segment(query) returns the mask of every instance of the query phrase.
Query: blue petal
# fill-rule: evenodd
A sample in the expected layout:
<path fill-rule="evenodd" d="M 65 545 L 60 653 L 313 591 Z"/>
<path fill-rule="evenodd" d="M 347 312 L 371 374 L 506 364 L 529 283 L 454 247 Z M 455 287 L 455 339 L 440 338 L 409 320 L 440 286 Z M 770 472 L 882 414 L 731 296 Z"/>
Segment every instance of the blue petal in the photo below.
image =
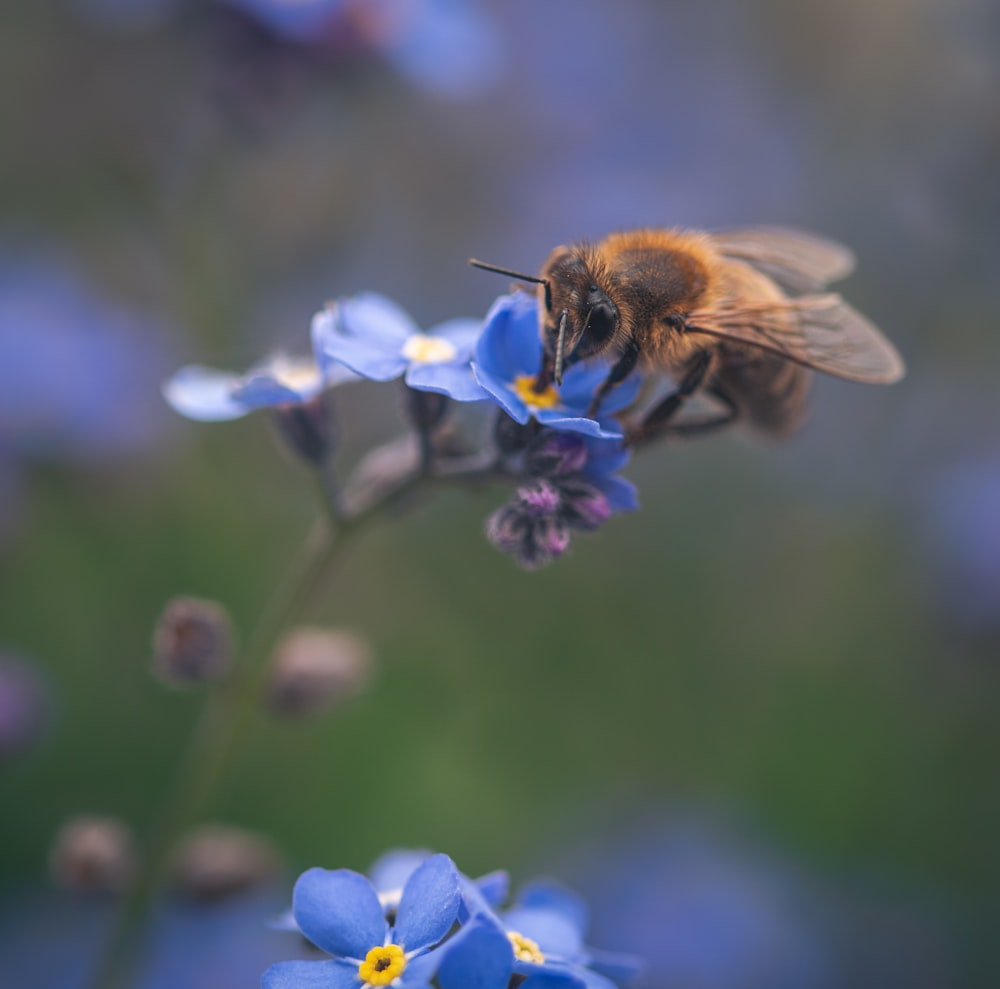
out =
<path fill-rule="evenodd" d="M 581 934 L 572 921 L 560 914 L 550 910 L 516 907 L 504 914 L 504 922 L 508 929 L 513 930 L 537 942 L 543 953 L 556 955 L 569 961 L 575 960 L 582 954 L 583 946 Z"/>
<path fill-rule="evenodd" d="M 356 989 L 360 984 L 357 964 L 340 960 L 327 960 L 325 961 L 294 961 L 284 962 L 273 965 L 264 972 L 261 978 L 261 989 Z"/>
<path fill-rule="evenodd" d="M 495 921 L 481 915 L 464 927 L 435 954 L 442 954 L 444 959 L 439 968 L 437 979 L 441 989 L 506 989 L 512 973 L 513 963 L 513 953 L 511 944 L 505 933 Z"/>
<path fill-rule="evenodd" d="M 604 362 L 590 361 L 572 366 L 566 373 L 560 391 L 560 397 L 565 405 L 582 410 L 588 408 L 595 391 L 606 378 L 611 369 L 611 364 Z M 635 399 L 641 384 L 641 375 L 634 373 L 623 382 L 615 387 L 602 401 L 600 409 L 601 413 L 610 413 L 618 411 L 630 405 Z"/>
<path fill-rule="evenodd" d="M 443 958 L 438 950 L 434 950 L 408 959 L 402 975 L 399 979 L 399 985 L 411 989 L 429 989 L 432 981 Z"/>
<path fill-rule="evenodd" d="M 371 380 L 388 381 L 402 374 L 408 364 L 401 351 L 407 337 L 418 330 L 404 312 L 387 299 L 374 295 L 362 295 L 339 303 L 322 310 L 314 316 L 311 327 L 313 350 L 324 374 L 331 377 L 339 373 L 335 365 L 343 365 Z"/>
<path fill-rule="evenodd" d="M 588 436 L 613 439 L 622 437 L 623 433 L 619 425 L 610 420 L 600 423 L 592 419 L 581 417 L 567 417 L 566 412 L 553 409 L 544 409 L 536 412 L 535 417 L 539 422 L 554 429 L 581 433 Z"/>
<path fill-rule="evenodd" d="M 643 969 L 643 962 L 637 957 L 632 955 L 601 950 L 588 947 L 586 950 L 588 955 L 588 966 L 616 983 L 625 982 L 632 978 Z"/>
<path fill-rule="evenodd" d="M 609 475 L 615 473 L 629 461 L 632 452 L 620 442 L 607 440 L 588 438 L 585 442 L 587 454 L 587 461 L 584 467 L 584 472 L 592 478 L 601 475 Z"/>
<path fill-rule="evenodd" d="M 387 347 L 394 344 L 397 350 L 412 335 L 420 332 L 419 327 L 401 307 L 386 297 L 376 293 L 362 293 L 339 301 L 335 307 L 339 314 L 339 329 L 342 334 L 360 338 L 370 343 L 377 343 Z"/>
<path fill-rule="evenodd" d="M 497 870 L 475 879 L 474 884 L 481 896 L 490 906 L 495 907 L 504 901 L 508 894 L 510 882 L 508 872 L 501 870 Z"/>
<path fill-rule="evenodd" d="M 371 880 L 376 890 L 380 893 L 401 890 L 416 868 L 433 853 L 428 850 L 394 849 L 379 857 L 369 870 Z"/>
<path fill-rule="evenodd" d="M 296 390 L 281 383 L 269 374 L 251 372 L 233 392 L 233 399 L 250 409 L 255 409 L 285 404 L 299 404 L 320 390 L 322 385 L 316 389 Z"/>
<path fill-rule="evenodd" d="M 591 482 L 605 495 L 613 512 L 629 512 L 638 510 L 639 504 L 637 490 L 633 483 L 624 478 L 613 476 L 590 477 Z"/>
<path fill-rule="evenodd" d="M 470 364 L 412 364 L 406 374 L 406 383 L 413 389 L 443 393 L 460 402 L 478 401 L 487 399 L 491 396 L 476 380 Z"/>
<path fill-rule="evenodd" d="M 380 902 L 372 885 L 366 877 L 347 869 L 332 871 L 314 867 L 304 873 L 296 883 L 293 894 L 293 908 L 296 920 L 302 933 L 317 946 L 333 955 L 362 959 L 372 947 L 384 944 L 388 929 Z"/>
<path fill-rule="evenodd" d="M 376 344 L 365 343 L 354 338 L 336 335 L 331 335 L 323 341 L 323 350 L 319 356 L 320 364 L 325 375 L 334 373 L 334 365 L 338 363 L 347 367 L 358 374 L 368 379 L 383 382 L 398 378 L 406 369 L 408 363 L 398 348 L 395 352 L 383 348 Z"/>
<path fill-rule="evenodd" d="M 233 392 L 242 384 L 242 379 L 237 375 L 201 366 L 191 366 L 181 367 L 163 386 L 163 396 L 176 412 L 189 418 L 201 421 L 224 421 L 242 417 L 250 411 L 248 407 L 232 399 Z"/>
<path fill-rule="evenodd" d="M 475 363 L 486 372 L 505 381 L 512 381 L 517 375 L 538 374 L 542 361 L 542 345 L 540 340 L 537 301 L 533 296 L 519 292 L 498 298 L 487 314 L 485 325 L 476 347 Z"/>
<path fill-rule="evenodd" d="M 427 335 L 446 337 L 459 351 L 463 360 L 472 353 L 483 331 L 484 320 L 465 318 L 456 318 L 444 322 L 427 331 Z"/>
<path fill-rule="evenodd" d="M 473 373 L 477 381 L 505 412 L 518 423 L 525 424 L 531 419 L 531 413 L 526 403 L 516 395 L 504 380 L 489 372 L 474 362 L 472 366 Z"/>
<path fill-rule="evenodd" d="M 585 983 L 567 968 L 540 967 L 530 966 L 532 973 L 520 984 L 519 989 L 585 989 Z M 520 965 L 515 967 L 520 969 Z"/>
<path fill-rule="evenodd" d="M 608 978 L 601 974 L 590 969 L 574 967 L 574 972 L 580 977 L 587 989 L 617 989 L 616 984 Z"/>
<path fill-rule="evenodd" d="M 396 942 L 408 952 L 435 945 L 448 933 L 455 921 L 461 904 L 459 877 L 455 865 L 447 855 L 437 854 L 421 864 L 406 883 L 398 911 L 395 932 Z"/>
<path fill-rule="evenodd" d="M 589 912 L 583 897 L 554 880 L 540 879 L 526 885 L 518 892 L 517 905 L 523 908 L 534 908 L 552 911 L 561 915 L 575 928 L 582 939 L 589 925 Z"/>

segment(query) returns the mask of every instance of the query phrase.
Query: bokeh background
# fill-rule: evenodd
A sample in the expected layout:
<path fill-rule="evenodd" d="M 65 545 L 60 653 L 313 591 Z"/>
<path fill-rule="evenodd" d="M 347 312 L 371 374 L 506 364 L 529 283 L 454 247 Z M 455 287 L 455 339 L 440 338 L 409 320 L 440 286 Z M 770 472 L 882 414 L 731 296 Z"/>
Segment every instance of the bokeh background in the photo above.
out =
<path fill-rule="evenodd" d="M 389 846 L 425 846 L 449 852 L 466 871 L 550 872 L 585 890 L 593 903 L 595 944 L 645 953 L 656 989 L 866 985 L 995 986 L 1000 834 L 1000 387 L 1000 8 L 989 0 L 784 0 L 339 3 L 12 1 L 0 9 L 0 489 L 0 950 L 21 986 L 64 984 L 44 966 L 69 946 L 84 959 L 101 921 L 45 890 L 46 849 L 63 820 L 79 812 L 116 814 L 143 830 L 203 702 L 197 693 L 168 693 L 150 677 L 150 629 L 165 600 L 179 592 L 223 600 L 246 632 L 317 513 L 307 476 L 276 449 L 265 416 L 210 427 L 179 420 L 160 399 L 159 382 L 183 362 L 242 369 L 277 346 L 306 351 L 309 316 L 330 297 L 372 288 L 396 299 L 423 325 L 485 312 L 504 282 L 464 266 L 470 254 L 532 272 L 554 244 L 636 226 L 786 224 L 822 232 L 854 247 L 860 264 L 843 291 L 900 346 L 911 373 L 890 390 L 822 379 L 803 432 L 778 446 L 738 433 L 650 449 L 628 467 L 644 507 L 577 541 L 570 558 L 526 575 L 482 539 L 482 519 L 506 497 L 502 489 L 448 494 L 365 536 L 315 618 L 368 636 L 379 661 L 375 688 L 328 719 L 292 725 L 261 719 L 245 744 L 234 779 L 214 797 L 212 816 L 271 835 L 294 871 L 313 864 L 362 868 Z M 362 384 L 338 391 L 345 464 L 401 427 L 397 388 Z M 185 946 L 164 957 L 198 959 L 197 934 L 233 959 L 212 985 L 254 986 L 262 962 L 244 949 L 289 883 L 255 914 L 234 913 L 228 939 L 199 924 L 170 928 Z M 175 970 L 149 985 L 197 985 Z"/>

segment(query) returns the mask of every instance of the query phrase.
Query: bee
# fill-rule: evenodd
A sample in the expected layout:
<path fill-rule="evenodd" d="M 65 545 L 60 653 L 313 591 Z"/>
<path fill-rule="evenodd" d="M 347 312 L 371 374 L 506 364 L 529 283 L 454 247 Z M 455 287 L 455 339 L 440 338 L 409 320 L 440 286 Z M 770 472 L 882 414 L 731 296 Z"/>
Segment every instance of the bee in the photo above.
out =
<path fill-rule="evenodd" d="M 867 318 L 825 287 L 852 271 L 855 259 L 847 247 L 814 235 L 789 229 L 763 227 L 719 232 L 643 229 L 612 234 L 595 245 L 583 243 L 553 248 L 537 277 L 472 260 L 473 265 L 538 285 L 541 335 L 545 356 L 537 384 L 540 390 L 561 380 L 565 369 L 579 361 L 602 356 L 614 363 L 596 392 L 588 414 L 596 415 L 605 396 L 634 370 L 665 374 L 677 387 L 643 414 L 641 421 L 629 428 L 628 441 L 634 444 L 667 433 L 693 436 L 740 420 L 765 433 L 778 436 L 789 434 L 801 423 L 813 369 L 857 382 L 891 384 L 904 376 L 905 366 L 897 350 Z M 710 395 L 722 408 L 718 415 L 674 421 L 684 404 L 697 393 Z"/>

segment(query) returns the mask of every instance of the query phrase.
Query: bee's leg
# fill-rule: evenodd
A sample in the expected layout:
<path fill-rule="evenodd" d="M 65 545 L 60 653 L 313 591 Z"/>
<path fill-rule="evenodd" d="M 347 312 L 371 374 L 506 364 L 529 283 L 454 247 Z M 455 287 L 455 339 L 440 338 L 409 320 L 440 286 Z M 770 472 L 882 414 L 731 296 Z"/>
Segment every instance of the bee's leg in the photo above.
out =
<path fill-rule="evenodd" d="M 638 425 L 628 433 L 628 441 L 630 445 L 645 441 L 672 429 L 668 424 L 681 408 L 686 400 L 692 396 L 703 383 L 711 365 L 713 356 L 711 351 L 703 350 L 696 355 L 687 369 L 677 389 L 663 399 L 649 411 Z"/>
<path fill-rule="evenodd" d="M 713 432 L 736 421 L 739 416 L 739 411 L 735 402 L 723 393 L 712 390 L 711 395 L 726 406 L 726 411 L 717 416 L 674 423 L 670 423 L 656 431 L 656 435 L 666 434 L 685 437 L 694 437 Z"/>
<path fill-rule="evenodd" d="M 626 378 L 635 368 L 640 355 L 640 348 L 631 340 L 619 359 L 611 369 L 607 376 L 595 392 L 586 414 L 587 418 L 596 418 L 601 404 L 609 392 Z"/>

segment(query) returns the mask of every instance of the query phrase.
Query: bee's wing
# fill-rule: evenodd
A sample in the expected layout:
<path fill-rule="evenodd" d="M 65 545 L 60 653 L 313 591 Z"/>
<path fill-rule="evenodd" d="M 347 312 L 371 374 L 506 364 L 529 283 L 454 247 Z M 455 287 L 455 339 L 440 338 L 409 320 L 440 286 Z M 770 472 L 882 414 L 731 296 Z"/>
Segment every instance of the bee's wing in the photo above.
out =
<path fill-rule="evenodd" d="M 835 293 L 800 296 L 780 301 L 737 303 L 692 311 L 686 319 L 686 332 L 702 333 L 747 344 L 773 352 L 799 364 L 844 378 L 865 383 L 890 384 L 902 378 L 906 371 L 903 361 L 896 349 L 873 324 Z"/>
<path fill-rule="evenodd" d="M 855 262 L 852 252 L 843 245 L 809 233 L 777 227 L 761 227 L 717 232 L 710 235 L 712 246 L 725 256 L 746 262 L 773 278 L 781 286 L 793 292 L 807 292 L 814 291 L 844 277 L 853 270 Z"/>

